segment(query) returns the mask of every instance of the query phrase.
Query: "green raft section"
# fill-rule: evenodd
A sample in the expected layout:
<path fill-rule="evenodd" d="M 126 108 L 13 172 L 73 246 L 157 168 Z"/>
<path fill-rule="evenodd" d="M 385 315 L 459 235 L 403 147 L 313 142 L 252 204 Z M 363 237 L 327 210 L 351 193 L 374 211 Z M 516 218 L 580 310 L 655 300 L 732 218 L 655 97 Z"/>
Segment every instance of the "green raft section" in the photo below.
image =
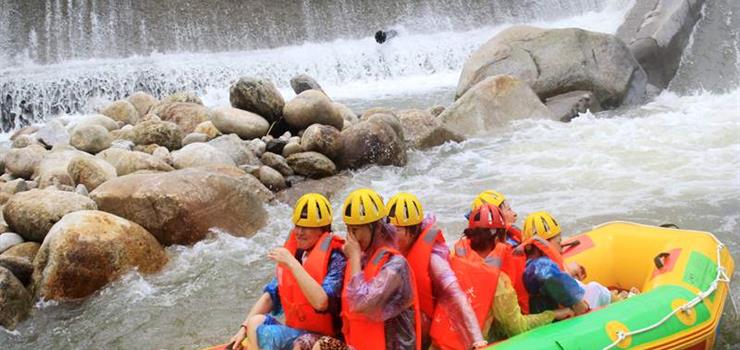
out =
<path fill-rule="evenodd" d="M 663 285 L 644 293 L 582 316 L 540 327 L 491 346 L 487 349 L 496 350 L 523 349 L 584 350 L 602 349 L 614 342 L 607 333 L 606 326 L 610 321 L 618 321 L 631 330 L 640 329 L 654 324 L 673 311 L 672 302 L 677 299 L 690 300 L 697 295 L 686 288 L 676 285 Z M 647 332 L 633 336 L 629 348 L 634 347 L 668 337 L 701 324 L 710 319 L 711 314 L 703 301 L 694 308 L 696 312 L 696 321 L 690 326 L 685 325 L 675 315 L 663 324 Z M 683 276 L 683 281 L 702 290 L 706 290 L 716 274 L 716 265 L 703 254 L 693 251 L 691 257 Z M 708 298 L 713 301 L 715 292 Z"/>

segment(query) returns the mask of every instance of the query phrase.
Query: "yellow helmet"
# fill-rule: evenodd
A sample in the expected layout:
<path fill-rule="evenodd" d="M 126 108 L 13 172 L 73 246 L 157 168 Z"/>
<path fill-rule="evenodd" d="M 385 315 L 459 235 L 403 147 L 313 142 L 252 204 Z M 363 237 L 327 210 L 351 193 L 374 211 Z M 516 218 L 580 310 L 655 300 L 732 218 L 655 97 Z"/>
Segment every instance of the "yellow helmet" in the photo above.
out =
<path fill-rule="evenodd" d="M 332 213 L 331 206 L 327 198 L 320 194 L 316 193 L 307 193 L 298 199 L 293 212 L 292 221 L 296 226 L 307 227 L 322 227 L 330 225 L 332 221 Z"/>
<path fill-rule="evenodd" d="M 479 193 L 477 197 L 474 200 L 471 205 L 471 210 L 474 210 L 482 205 L 486 203 L 492 204 L 498 207 L 506 200 L 506 197 L 502 194 L 496 191 L 492 190 L 486 190 Z"/>
<path fill-rule="evenodd" d="M 544 211 L 539 212 L 535 212 L 528 215 L 525 221 L 522 234 L 524 241 L 535 235 L 545 239 L 550 239 L 560 234 L 561 232 L 561 227 L 549 213 Z"/>
<path fill-rule="evenodd" d="M 352 225 L 359 225 L 368 224 L 379 220 L 386 216 L 385 208 L 381 196 L 376 192 L 370 189 L 359 189 L 350 193 L 346 199 L 343 208 L 343 217 L 345 224 Z"/>
<path fill-rule="evenodd" d="M 416 196 L 410 193 L 402 192 L 397 194 L 389 200 L 386 206 L 388 209 L 388 216 L 390 220 L 390 223 L 396 226 L 412 226 L 420 224 L 423 220 L 424 215 L 422 205 Z"/>

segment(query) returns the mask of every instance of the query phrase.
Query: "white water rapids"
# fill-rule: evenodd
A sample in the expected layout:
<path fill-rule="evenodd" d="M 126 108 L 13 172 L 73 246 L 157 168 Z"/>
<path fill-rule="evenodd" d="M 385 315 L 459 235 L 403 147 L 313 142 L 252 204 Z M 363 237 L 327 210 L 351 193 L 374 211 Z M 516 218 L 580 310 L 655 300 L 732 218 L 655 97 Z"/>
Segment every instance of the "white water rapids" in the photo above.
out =
<path fill-rule="evenodd" d="M 371 167 L 351 173 L 350 185 L 333 200 L 335 214 L 346 194 L 359 187 L 373 187 L 387 198 L 399 191 L 409 191 L 419 196 L 427 211 L 436 215 L 449 240 L 458 237 L 465 223 L 463 216 L 475 194 L 490 187 L 506 194 L 521 219 L 531 211 L 548 210 L 560 221 L 567 235 L 581 232 L 606 221 L 625 220 L 657 225 L 671 222 L 683 228 L 710 231 L 729 247 L 737 264 L 740 260 L 740 90 L 736 87 L 721 95 L 705 92 L 682 96 L 667 90 L 647 105 L 580 117 L 569 123 L 527 120 L 515 122 L 496 133 L 459 144 L 446 144 L 428 151 L 411 151 L 407 167 Z M 236 238 L 222 232 L 191 247 L 168 247 L 171 261 L 161 273 L 145 277 L 133 272 L 80 304 L 38 303 L 29 318 L 14 332 L 0 332 L 0 349 L 52 348 L 57 349 L 193 349 L 225 341 L 230 337 L 275 270 L 265 256 L 267 250 L 282 243 L 290 227 L 290 206 L 278 204 L 269 206 L 270 223 L 251 238 Z M 245 69 L 281 81 L 283 87 L 292 74 L 307 71 L 321 82 L 329 95 L 354 107 L 358 111 L 371 106 L 428 107 L 435 103 L 449 105 L 464 58 L 482 42 L 507 26 L 501 25 L 462 33 L 404 34 L 382 48 L 369 41 L 338 41 L 243 53 L 177 55 L 128 59 L 124 61 L 89 61 L 54 65 L 73 71 L 111 63 L 132 68 L 145 61 L 168 67 L 198 67 L 191 74 L 213 72 L 206 67 L 238 67 L 223 76 Z M 552 27 L 573 26 L 614 33 L 629 5 L 623 2 L 606 10 L 536 25 Z M 727 307 L 721 324 L 717 349 L 738 348 L 740 324 Z M 210 79 L 204 86 L 206 105 L 228 104 L 227 78 Z M 51 66 L 25 67 L 34 80 L 33 72 L 49 72 Z M 237 56 L 251 55 L 247 67 L 234 63 Z M 732 287 L 736 302 L 740 303 L 740 283 Z M 297 62 L 295 68 L 286 68 L 274 62 Z M 387 69 L 375 65 L 377 57 L 384 57 Z M 340 216 L 336 216 L 335 230 L 344 231 Z M 356 68 L 346 76 L 337 65 Z M 358 64 L 368 64 L 367 69 L 356 69 Z M 740 273 L 735 272 L 733 280 L 740 281 Z M 293 94 L 283 88 L 287 100 Z M 369 54 L 382 49 L 382 54 Z"/>

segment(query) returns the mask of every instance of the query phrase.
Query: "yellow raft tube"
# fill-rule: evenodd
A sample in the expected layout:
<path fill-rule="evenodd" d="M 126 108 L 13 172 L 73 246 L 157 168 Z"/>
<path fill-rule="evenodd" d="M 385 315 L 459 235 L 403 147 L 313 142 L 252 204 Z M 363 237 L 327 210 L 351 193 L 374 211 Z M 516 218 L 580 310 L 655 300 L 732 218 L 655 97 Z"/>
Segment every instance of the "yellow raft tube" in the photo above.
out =
<path fill-rule="evenodd" d="M 729 280 L 734 268 L 734 262 L 727 248 L 710 233 L 706 232 L 650 226 L 627 222 L 610 222 L 599 226 L 590 231 L 565 240 L 564 260 L 579 263 L 586 268 L 588 276 L 585 282 L 596 281 L 606 286 L 622 289 L 637 287 L 643 293 L 578 317 L 535 329 L 492 346 L 491 349 L 679 349 L 704 350 L 713 348 L 723 308 L 729 292 Z"/>

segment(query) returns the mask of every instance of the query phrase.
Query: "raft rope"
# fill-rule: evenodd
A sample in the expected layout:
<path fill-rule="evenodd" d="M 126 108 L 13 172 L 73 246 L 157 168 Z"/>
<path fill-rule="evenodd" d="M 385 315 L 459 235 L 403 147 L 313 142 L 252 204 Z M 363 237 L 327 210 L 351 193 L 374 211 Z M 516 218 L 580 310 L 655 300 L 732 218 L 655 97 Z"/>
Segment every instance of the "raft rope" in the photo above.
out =
<path fill-rule="evenodd" d="M 725 268 L 721 265 L 721 251 L 725 247 L 713 234 L 706 232 L 709 235 L 717 242 L 717 248 L 716 252 L 717 260 L 717 274 L 714 280 L 706 291 L 700 292 L 691 300 L 680 307 L 675 309 L 657 322 L 646 327 L 632 331 L 625 332 L 621 331 L 616 331 L 617 339 L 612 343 L 604 348 L 604 350 L 608 350 L 613 348 L 628 337 L 638 334 L 647 332 L 658 327 L 667 321 L 678 312 L 687 312 L 713 293 L 715 292 L 718 287 L 720 282 L 728 283 L 728 291 L 730 288 L 730 279 Z M 737 309 L 731 294 L 730 297 L 737 316 Z"/>

